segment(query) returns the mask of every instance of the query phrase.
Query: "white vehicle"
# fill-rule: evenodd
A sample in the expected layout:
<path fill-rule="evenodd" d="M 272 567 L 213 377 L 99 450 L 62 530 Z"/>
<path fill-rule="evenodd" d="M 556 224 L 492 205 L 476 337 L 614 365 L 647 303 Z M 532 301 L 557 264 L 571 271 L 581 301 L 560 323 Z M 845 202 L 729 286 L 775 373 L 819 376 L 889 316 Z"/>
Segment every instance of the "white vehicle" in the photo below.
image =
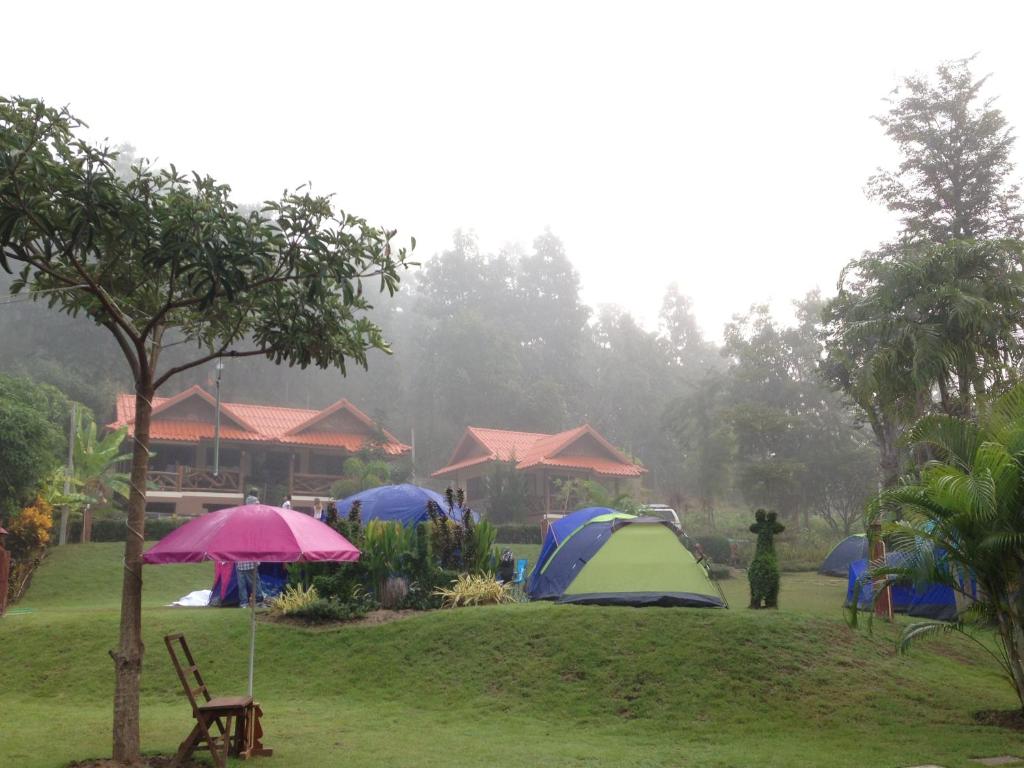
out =
<path fill-rule="evenodd" d="M 664 504 L 649 504 L 641 507 L 642 512 L 649 515 L 662 518 L 671 522 L 681 528 L 681 522 L 679 517 L 674 509 Z"/>

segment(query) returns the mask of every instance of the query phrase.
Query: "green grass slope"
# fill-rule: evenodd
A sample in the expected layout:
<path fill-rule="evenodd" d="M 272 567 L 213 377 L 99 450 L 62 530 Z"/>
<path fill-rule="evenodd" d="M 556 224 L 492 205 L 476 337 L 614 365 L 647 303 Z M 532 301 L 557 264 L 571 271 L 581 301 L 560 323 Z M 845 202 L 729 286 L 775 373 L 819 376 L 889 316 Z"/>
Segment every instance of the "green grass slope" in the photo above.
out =
<path fill-rule="evenodd" d="M 744 580 L 725 582 L 733 610 L 608 608 L 533 604 L 434 612 L 384 625 L 310 630 L 263 622 L 258 626 L 256 688 L 266 713 L 265 728 L 274 766 L 528 766 L 895 767 L 933 762 L 966 768 L 969 758 L 1021 750 L 1018 735 L 973 723 L 974 709 L 1014 707 L 1013 698 L 984 656 L 960 641 L 945 640 L 906 659 L 893 655 L 891 627 L 876 628 L 874 635 L 848 630 L 837 607 L 844 588 L 842 581 L 797 575 L 784 579 L 780 612 L 747 611 Z M 109 752 L 112 665 L 105 652 L 116 643 L 121 552 L 116 545 L 94 544 L 58 549 L 41 568 L 20 613 L 0 620 L 0 765 L 48 767 Z M 160 638 L 169 631 L 184 630 L 214 693 L 240 693 L 246 682 L 247 612 L 235 609 L 179 609 L 162 607 L 173 598 L 211 582 L 211 565 L 147 567 L 144 599 L 143 743 L 149 751 L 172 752 L 190 728 L 190 715 Z"/>

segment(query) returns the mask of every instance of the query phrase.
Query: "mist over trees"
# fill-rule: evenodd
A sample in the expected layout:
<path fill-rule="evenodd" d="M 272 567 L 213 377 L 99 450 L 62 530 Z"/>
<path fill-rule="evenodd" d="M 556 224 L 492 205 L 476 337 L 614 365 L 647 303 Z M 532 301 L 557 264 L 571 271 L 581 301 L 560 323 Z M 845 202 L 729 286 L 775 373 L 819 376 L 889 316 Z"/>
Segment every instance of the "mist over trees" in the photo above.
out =
<path fill-rule="evenodd" d="M 409 273 L 396 297 L 368 313 L 394 352 L 369 351 L 369 371 L 301 370 L 257 359 L 229 360 L 221 389 L 226 399 L 320 408 L 345 396 L 405 441 L 416 440 L 415 478 L 421 482 L 444 463 L 466 425 L 551 433 L 588 422 L 646 467 L 645 500 L 668 503 L 689 514 L 689 522 L 712 529 L 722 508 L 763 506 L 776 509 L 794 534 L 819 517 L 838 534 L 859 529 L 865 500 L 929 457 L 909 451 L 902 436 L 916 420 L 932 412 L 970 416 L 978 400 L 1015 382 L 1020 367 L 1024 289 L 1020 242 L 1021 210 L 1011 157 L 1014 133 L 966 61 L 952 61 L 928 75 L 905 78 L 877 120 L 901 153 L 896 168 L 880 170 L 868 180 L 867 195 L 902 216 L 898 232 L 846 266 L 833 293 L 811 292 L 795 304 L 796 322 L 783 325 L 761 304 L 736 314 L 716 342 L 704 336 L 683 283 L 666 286 L 657 328 L 645 328 L 625 307 L 585 305 L 578 273 L 556 232 L 543 231 L 529 244 L 486 253 L 472 231 L 455 231 L 449 246 Z M 101 420 L 112 413 L 114 392 L 131 388 L 117 364 L 118 354 L 102 330 L 16 298 L 0 314 L 0 369 L 51 384 L 93 409 Z M 177 387 L 211 383 L 212 367 L 182 372 Z M 504 518 L 511 518 L 508 489 L 499 477 L 493 484 Z M 169 366 L 195 351 L 169 344 L 164 354 Z"/>

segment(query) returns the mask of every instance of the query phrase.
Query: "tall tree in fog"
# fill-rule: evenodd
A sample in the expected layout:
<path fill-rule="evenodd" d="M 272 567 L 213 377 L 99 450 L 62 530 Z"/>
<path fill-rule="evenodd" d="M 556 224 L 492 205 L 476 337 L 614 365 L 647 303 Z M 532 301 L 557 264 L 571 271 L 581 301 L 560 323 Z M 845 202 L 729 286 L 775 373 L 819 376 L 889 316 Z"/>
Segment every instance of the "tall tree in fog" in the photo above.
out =
<path fill-rule="evenodd" d="M 681 371 L 685 380 L 694 381 L 701 379 L 709 369 L 720 369 L 724 367 L 723 359 L 716 349 L 705 339 L 695 316 L 690 298 L 681 293 L 677 284 L 673 282 L 666 291 L 659 316 L 661 336 L 666 347 L 670 362 L 673 366 Z"/>
<path fill-rule="evenodd" d="M 1019 237 L 1022 220 L 1017 184 L 1012 179 L 1014 167 L 1010 157 L 1015 138 L 1002 112 L 994 106 L 994 99 L 981 96 L 987 77 L 975 78 L 970 69 L 970 58 L 941 63 L 933 78 L 914 76 L 905 78 L 893 94 L 888 111 L 876 118 L 899 149 L 901 161 L 895 170 L 881 170 L 869 179 L 868 194 L 902 215 L 903 239 L 939 243 L 957 239 Z"/>
<path fill-rule="evenodd" d="M 649 471 L 648 481 L 656 486 L 661 493 L 671 496 L 676 487 L 679 461 L 671 442 L 671 434 L 663 414 L 676 392 L 678 381 L 656 334 L 643 329 L 632 316 L 620 308 L 604 306 L 599 312 L 584 359 L 586 387 L 580 394 L 586 405 L 586 419 L 619 446 L 641 461 Z"/>
<path fill-rule="evenodd" d="M 393 294 L 406 251 L 392 252 L 389 234 L 345 213 L 336 216 L 328 198 L 288 193 L 281 201 L 267 203 L 262 213 L 241 214 L 229 199 L 230 188 L 209 178 L 137 165 L 127 180 L 117 174 L 115 151 L 90 145 L 77 134 L 82 124 L 64 110 L 55 110 L 34 99 L 0 99 L 0 267 L 19 270 L 12 291 L 23 291 L 72 316 L 79 316 L 105 329 L 124 357 L 135 387 L 135 416 L 119 646 L 110 653 L 115 665 L 113 757 L 128 764 L 140 759 L 139 690 L 143 651 L 141 632 L 142 561 L 152 399 L 174 376 L 218 358 L 260 356 L 281 364 L 344 368 L 349 361 L 365 364 L 368 349 L 387 347 L 379 329 L 362 315 L 369 305 L 363 282 Z M 169 364 L 161 354 L 172 341 L 185 341 L 192 354 L 185 360 Z"/>
<path fill-rule="evenodd" d="M 580 277 L 566 255 L 562 242 L 548 230 L 533 241 L 533 252 L 520 258 L 516 264 L 515 291 L 516 305 L 522 337 L 524 373 L 532 379 L 543 394 L 543 401 L 534 404 L 543 408 L 548 419 L 556 419 L 564 423 L 579 415 L 578 394 L 583 382 L 580 368 L 586 340 L 589 309 L 580 300 Z"/>
<path fill-rule="evenodd" d="M 908 77 L 894 93 L 889 112 L 877 118 L 902 154 L 896 170 L 879 172 L 869 180 L 868 194 L 902 215 L 903 227 L 897 240 L 848 264 L 841 277 L 838 294 L 825 309 L 828 357 L 823 368 L 826 376 L 859 406 L 877 441 L 883 485 L 894 486 L 902 470 L 901 436 L 907 424 L 936 409 L 949 414 L 970 414 L 974 398 L 1015 375 L 1021 358 L 1019 317 L 1024 309 L 1020 256 L 1021 210 L 1010 154 L 1015 139 L 1001 112 L 980 95 L 986 79 L 974 79 L 967 59 L 939 65 L 934 78 Z"/>

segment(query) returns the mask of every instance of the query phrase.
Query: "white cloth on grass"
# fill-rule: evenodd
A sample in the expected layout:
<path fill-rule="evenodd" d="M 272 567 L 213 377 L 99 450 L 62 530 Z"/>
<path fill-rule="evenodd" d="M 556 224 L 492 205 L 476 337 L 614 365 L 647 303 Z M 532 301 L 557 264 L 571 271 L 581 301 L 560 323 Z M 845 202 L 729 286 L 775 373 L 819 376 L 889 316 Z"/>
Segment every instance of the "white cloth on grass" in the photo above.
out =
<path fill-rule="evenodd" d="M 191 592 L 171 604 L 172 606 L 191 607 L 204 607 L 208 605 L 211 595 L 211 590 L 205 589 Z"/>

